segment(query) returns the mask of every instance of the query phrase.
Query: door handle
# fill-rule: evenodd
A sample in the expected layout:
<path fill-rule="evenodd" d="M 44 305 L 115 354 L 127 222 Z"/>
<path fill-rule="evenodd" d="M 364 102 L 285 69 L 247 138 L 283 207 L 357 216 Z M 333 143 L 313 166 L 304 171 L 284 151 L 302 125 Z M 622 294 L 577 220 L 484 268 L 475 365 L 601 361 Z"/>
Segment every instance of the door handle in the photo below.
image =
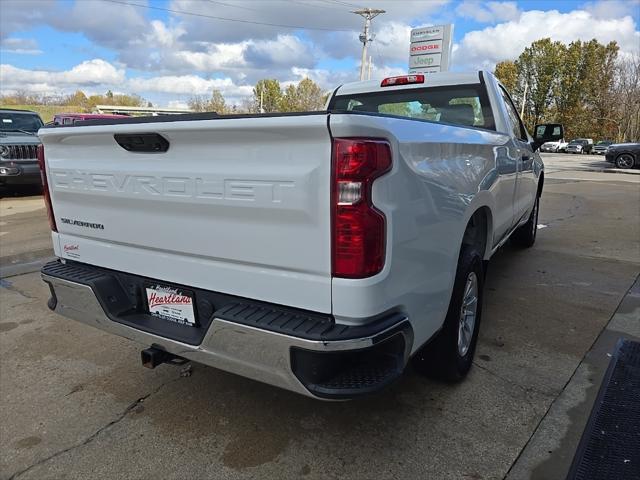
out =
<path fill-rule="evenodd" d="M 158 133 L 139 133 L 137 134 L 114 134 L 115 141 L 124 149 L 131 152 L 142 153 L 165 153 L 169 148 L 169 141 Z"/>

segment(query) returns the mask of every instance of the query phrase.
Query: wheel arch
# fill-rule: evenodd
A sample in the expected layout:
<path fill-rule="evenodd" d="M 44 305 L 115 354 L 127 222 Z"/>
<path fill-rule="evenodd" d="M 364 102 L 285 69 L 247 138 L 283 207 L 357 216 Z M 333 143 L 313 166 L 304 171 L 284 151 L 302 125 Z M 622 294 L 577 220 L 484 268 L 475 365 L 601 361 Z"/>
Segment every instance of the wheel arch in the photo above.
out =
<path fill-rule="evenodd" d="M 474 209 L 467 221 L 463 235 L 462 246 L 467 245 L 479 245 L 484 260 L 488 260 L 491 254 L 493 243 L 493 215 L 489 205 L 481 205 Z"/>

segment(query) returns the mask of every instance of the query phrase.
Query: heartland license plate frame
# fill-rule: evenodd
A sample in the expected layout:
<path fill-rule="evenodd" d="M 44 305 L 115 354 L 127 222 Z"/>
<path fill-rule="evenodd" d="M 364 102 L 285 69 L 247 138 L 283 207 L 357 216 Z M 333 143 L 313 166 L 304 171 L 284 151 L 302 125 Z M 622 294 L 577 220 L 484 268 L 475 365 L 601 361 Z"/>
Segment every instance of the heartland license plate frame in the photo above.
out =
<path fill-rule="evenodd" d="M 182 326 L 189 327 L 198 327 L 195 294 L 193 291 L 165 284 L 157 283 L 146 283 L 144 286 L 145 290 L 146 310 L 150 315 L 165 321 L 169 321 Z M 157 303 L 151 301 L 154 293 L 158 296 L 163 297 L 172 295 L 176 302 L 161 302 Z"/>

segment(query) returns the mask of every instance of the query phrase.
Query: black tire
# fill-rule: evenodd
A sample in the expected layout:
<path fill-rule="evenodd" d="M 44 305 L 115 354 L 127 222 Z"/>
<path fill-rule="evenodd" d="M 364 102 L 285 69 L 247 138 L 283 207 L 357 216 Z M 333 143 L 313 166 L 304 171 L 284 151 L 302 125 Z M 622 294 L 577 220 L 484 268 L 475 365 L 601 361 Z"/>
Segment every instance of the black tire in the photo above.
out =
<path fill-rule="evenodd" d="M 617 168 L 622 169 L 628 169 L 633 168 L 636 162 L 633 155 L 629 153 L 624 153 L 620 155 L 615 159 L 615 164 Z"/>
<path fill-rule="evenodd" d="M 426 376 L 447 382 L 458 382 L 466 376 L 471 367 L 476 347 L 479 328 L 481 322 L 484 279 L 482 256 L 477 247 L 468 245 L 463 247 L 459 260 L 452 294 L 446 318 L 442 328 L 429 343 L 424 346 L 414 355 L 412 362 L 415 369 Z M 470 343 L 465 353 L 461 354 L 459 347 L 459 329 L 461 320 L 463 303 L 468 280 L 473 273 L 477 282 L 477 294 L 475 319 Z"/>
<path fill-rule="evenodd" d="M 539 198 L 537 195 L 534 205 L 534 207 L 527 222 L 515 230 L 511 236 L 512 243 L 517 246 L 523 248 L 529 248 L 533 246 L 535 242 L 537 234 L 537 229 L 539 209 Z"/>

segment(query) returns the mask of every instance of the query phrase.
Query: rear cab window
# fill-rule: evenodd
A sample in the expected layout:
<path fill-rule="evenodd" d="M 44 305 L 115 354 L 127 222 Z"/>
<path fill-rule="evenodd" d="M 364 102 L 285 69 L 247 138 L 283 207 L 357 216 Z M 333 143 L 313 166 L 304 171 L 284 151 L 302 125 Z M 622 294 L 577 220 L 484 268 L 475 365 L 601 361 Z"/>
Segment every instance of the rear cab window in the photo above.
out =
<path fill-rule="evenodd" d="M 404 89 L 400 89 L 378 92 L 359 93 L 347 95 L 337 95 L 333 97 L 329 105 L 329 111 L 353 111 L 392 115 L 409 118 L 449 124 L 495 130 L 495 123 L 490 103 L 484 85 L 479 84 L 457 85 Z"/>

